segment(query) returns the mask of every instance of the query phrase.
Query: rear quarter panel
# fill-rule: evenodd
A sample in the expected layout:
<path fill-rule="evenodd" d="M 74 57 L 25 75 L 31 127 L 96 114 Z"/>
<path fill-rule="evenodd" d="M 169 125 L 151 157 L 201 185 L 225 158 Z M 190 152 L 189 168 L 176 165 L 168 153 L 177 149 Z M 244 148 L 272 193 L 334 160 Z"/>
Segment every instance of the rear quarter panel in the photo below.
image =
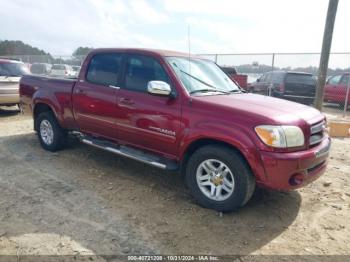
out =
<path fill-rule="evenodd" d="M 24 76 L 20 82 L 20 96 L 22 108 L 24 112 L 30 112 L 32 115 L 34 112 L 35 106 L 41 103 L 48 105 L 53 111 L 58 121 L 63 128 L 70 129 L 75 129 L 76 127 L 72 110 L 71 97 L 72 91 L 76 81 L 68 79 L 63 79 L 34 76 Z"/>

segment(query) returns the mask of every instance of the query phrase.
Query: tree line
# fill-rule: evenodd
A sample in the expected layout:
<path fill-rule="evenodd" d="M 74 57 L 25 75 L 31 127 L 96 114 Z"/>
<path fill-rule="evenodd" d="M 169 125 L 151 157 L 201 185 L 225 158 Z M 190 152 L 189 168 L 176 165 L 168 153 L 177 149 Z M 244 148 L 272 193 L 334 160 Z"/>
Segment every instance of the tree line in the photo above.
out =
<path fill-rule="evenodd" d="M 54 57 L 49 53 L 18 40 L 15 41 L 7 40 L 0 41 L 0 57 L 7 57 L 11 58 L 15 57 L 18 58 L 24 62 L 33 63 L 37 62 L 58 63 L 65 63 L 73 65 L 79 65 L 84 58 L 93 48 L 91 47 L 79 47 L 73 52 L 71 57 L 67 58 L 63 57 Z M 255 74 L 261 74 L 267 72 L 272 71 L 272 67 L 269 65 L 259 64 L 261 65 L 257 65 L 253 64 L 246 64 L 242 65 L 234 66 L 237 72 L 248 74 L 248 73 Z M 317 75 L 318 69 L 317 67 L 310 66 L 308 67 L 297 67 L 293 68 L 289 67 L 280 68 L 275 66 L 273 69 L 274 70 L 301 71 Z M 332 75 L 339 74 L 350 71 L 350 67 L 345 69 L 339 68 L 334 69 L 330 68 L 328 70 L 328 75 Z"/>
<path fill-rule="evenodd" d="M 46 63 L 65 63 L 75 65 L 73 64 L 79 65 L 84 57 L 94 48 L 91 47 L 79 47 L 73 52 L 71 57 L 67 58 L 61 57 L 53 57 L 50 53 L 30 45 L 18 40 L 12 41 L 14 40 L 0 40 L 0 57 L 20 60 L 24 62 L 31 63 L 35 63 L 39 62 Z"/>

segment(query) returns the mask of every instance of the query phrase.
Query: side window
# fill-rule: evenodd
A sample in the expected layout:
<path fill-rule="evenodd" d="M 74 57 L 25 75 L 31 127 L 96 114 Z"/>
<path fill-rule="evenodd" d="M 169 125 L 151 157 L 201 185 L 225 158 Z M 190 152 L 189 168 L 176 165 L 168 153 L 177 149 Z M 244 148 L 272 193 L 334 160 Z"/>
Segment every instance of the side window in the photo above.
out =
<path fill-rule="evenodd" d="M 259 80 L 259 82 L 264 82 L 266 77 L 266 75 L 264 74 L 262 75 L 258 78 Z"/>
<path fill-rule="evenodd" d="M 344 85 L 347 86 L 349 82 L 349 75 L 343 75 L 343 76 L 340 81 L 339 83 L 340 85 Z"/>
<path fill-rule="evenodd" d="M 266 74 L 264 81 L 265 82 L 266 82 L 270 83 L 272 80 L 272 79 L 271 75 L 272 77 L 271 73 L 267 73 L 269 74 Z"/>
<path fill-rule="evenodd" d="M 126 68 L 125 77 L 125 88 L 131 90 L 142 92 L 147 92 L 147 85 L 149 81 L 156 80 L 162 81 L 166 82 L 170 84 L 168 76 L 161 65 L 160 65 L 158 61 L 151 57 L 140 55 L 132 55 L 128 57 Z"/>
<path fill-rule="evenodd" d="M 95 54 L 92 58 L 88 67 L 86 78 L 88 82 L 107 86 L 112 85 L 117 85 L 118 76 L 120 72 L 121 68 L 121 64 L 122 56 L 121 54 Z"/>
<path fill-rule="evenodd" d="M 275 72 L 277 73 L 273 73 L 272 78 L 272 82 L 275 84 L 281 84 L 283 81 L 284 75 L 283 73 Z"/>
<path fill-rule="evenodd" d="M 341 80 L 341 75 L 339 75 L 331 77 L 328 81 L 328 84 L 332 85 L 336 85 L 339 84 L 340 78 Z"/>

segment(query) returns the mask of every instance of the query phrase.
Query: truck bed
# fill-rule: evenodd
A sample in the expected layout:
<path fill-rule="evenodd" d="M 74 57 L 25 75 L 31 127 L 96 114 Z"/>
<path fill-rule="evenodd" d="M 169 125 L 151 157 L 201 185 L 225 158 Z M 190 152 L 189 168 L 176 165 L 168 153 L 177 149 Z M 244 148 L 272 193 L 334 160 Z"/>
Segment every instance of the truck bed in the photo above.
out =
<path fill-rule="evenodd" d="M 62 126 L 62 127 L 71 129 L 75 127 L 73 114 L 72 109 L 72 93 L 77 79 L 51 77 L 43 76 L 26 75 L 21 78 L 20 83 L 20 92 L 21 104 L 24 112 L 30 112 L 34 113 L 33 105 L 41 102 L 50 104 L 55 112 L 56 116 L 58 116 L 58 120 Z"/>

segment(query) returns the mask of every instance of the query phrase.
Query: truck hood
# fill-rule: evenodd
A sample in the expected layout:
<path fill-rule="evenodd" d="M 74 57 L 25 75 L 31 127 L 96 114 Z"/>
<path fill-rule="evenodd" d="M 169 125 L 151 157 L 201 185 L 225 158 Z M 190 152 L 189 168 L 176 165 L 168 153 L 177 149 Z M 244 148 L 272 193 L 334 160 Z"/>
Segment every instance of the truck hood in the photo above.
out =
<path fill-rule="evenodd" d="M 221 95 L 213 95 L 197 96 L 193 97 L 193 101 L 200 101 L 218 106 L 223 107 L 227 110 L 233 109 L 236 113 L 240 111 L 248 116 L 260 116 L 271 120 L 277 124 L 286 124 L 303 120 L 310 124 L 321 121 L 324 117 L 319 111 L 311 107 L 297 103 L 281 99 L 261 95 L 246 93 L 239 93 L 241 94 Z"/>

